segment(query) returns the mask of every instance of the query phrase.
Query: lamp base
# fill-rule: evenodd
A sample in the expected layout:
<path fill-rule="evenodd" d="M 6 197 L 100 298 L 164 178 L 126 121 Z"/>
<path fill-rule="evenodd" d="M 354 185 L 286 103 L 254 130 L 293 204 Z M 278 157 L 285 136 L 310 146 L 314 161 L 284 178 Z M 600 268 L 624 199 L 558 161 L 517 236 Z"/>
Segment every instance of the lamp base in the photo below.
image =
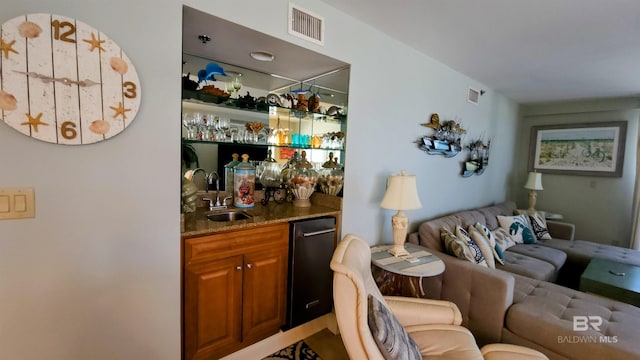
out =
<path fill-rule="evenodd" d="M 389 253 L 397 257 L 406 256 L 410 255 L 409 254 L 409 252 L 405 249 L 403 245 L 395 245 L 390 249 L 388 251 Z"/>

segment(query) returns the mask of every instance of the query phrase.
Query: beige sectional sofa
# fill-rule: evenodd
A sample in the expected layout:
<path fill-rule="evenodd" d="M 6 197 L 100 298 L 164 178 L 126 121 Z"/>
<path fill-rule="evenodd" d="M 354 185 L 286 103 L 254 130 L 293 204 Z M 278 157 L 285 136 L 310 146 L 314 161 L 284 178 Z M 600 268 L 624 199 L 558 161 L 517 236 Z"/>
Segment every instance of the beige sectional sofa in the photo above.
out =
<path fill-rule="evenodd" d="M 555 238 L 534 243 L 514 245 L 505 251 L 505 265 L 498 265 L 496 269 L 485 268 L 470 262 L 445 254 L 440 237 L 440 228 L 445 227 L 453 231 L 457 224 L 465 228 L 479 222 L 493 230 L 498 227 L 497 215 L 512 215 L 516 209 L 514 202 L 506 202 L 496 205 L 459 212 L 420 224 L 418 231 L 409 235 L 409 241 L 427 247 L 445 262 L 445 272 L 439 276 L 423 279 L 423 285 L 428 297 L 452 301 L 458 306 L 463 316 L 463 325 L 471 330 L 480 344 L 503 342 L 527 346 L 541 351 L 552 359 L 640 359 L 640 353 L 640 308 L 619 302 L 587 294 L 552 282 L 557 281 L 574 282 L 591 258 L 597 256 L 640 265 L 640 252 L 583 241 L 573 240 L 573 226 L 549 221 L 548 228 L 552 236 L 560 235 L 570 240 Z M 574 330 L 574 316 L 598 316 L 602 323 L 597 330 L 591 328 L 587 331 Z"/>

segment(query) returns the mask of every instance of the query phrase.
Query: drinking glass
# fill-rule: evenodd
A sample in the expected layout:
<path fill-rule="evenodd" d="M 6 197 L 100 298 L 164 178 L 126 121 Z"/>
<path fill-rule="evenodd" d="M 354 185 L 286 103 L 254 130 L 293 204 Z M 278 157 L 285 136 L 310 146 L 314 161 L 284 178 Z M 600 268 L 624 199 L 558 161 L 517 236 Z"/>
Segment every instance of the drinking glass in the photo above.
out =
<path fill-rule="evenodd" d="M 189 112 L 183 112 L 182 115 L 182 124 L 186 130 L 186 139 L 191 140 L 195 139 L 195 135 L 194 126 L 192 122 L 193 114 Z"/>
<path fill-rule="evenodd" d="M 229 93 L 230 97 L 232 97 L 235 90 L 234 84 L 233 81 L 229 81 L 231 82 L 227 82 L 225 85 L 226 92 Z"/>
<path fill-rule="evenodd" d="M 239 98 L 239 91 L 242 87 L 242 79 L 241 74 L 239 74 L 233 79 L 232 83 L 236 93 L 236 98 Z"/>

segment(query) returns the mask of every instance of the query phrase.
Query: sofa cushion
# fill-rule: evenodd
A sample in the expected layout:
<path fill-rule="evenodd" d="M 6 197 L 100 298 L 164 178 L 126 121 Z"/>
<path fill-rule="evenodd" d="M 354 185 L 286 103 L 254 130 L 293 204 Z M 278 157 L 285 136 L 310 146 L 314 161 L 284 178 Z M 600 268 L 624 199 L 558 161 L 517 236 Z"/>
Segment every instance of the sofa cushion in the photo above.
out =
<path fill-rule="evenodd" d="M 620 247 L 581 240 L 570 241 L 558 239 L 551 239 L 547 240 L 541 240 L 538 244 L 560 250 L 566 253 L 568 262 L 582 264 L 585 268 L 591 258 L 597 257 L 634 265 L 640 266 L 640 251 Z"/>
<path fill-rule="evenodd" d="M 505 254 L 505 265 L 496 264 L 496 268 L 502 270 L 536 279 L 547 281 L 554 281 L 557 276 L 556 268 L 550 263 L 528 256 L 514 252 L 508 251 Z"/>
<path fill-rule="evenodd" d="M 558 272 L 566 262 L 567 256 L 563 251 L 540 245 L 536 243 L 537 244 L 519 244 L 509 248 L 507 252 L 514 252 L 541 260 L 549 263 L 553 265 Z"/>
<path fill-rule="evenodd" d="M 368 299 L 368 312 L 367 317 L 369 328 L 380 351 L 386 360 L 396 359 L 417 360 L 423 359 L 418 346 L 387 307 L 375 297 L 369 294 Z"/>
<path fill-rule="evenodd" d="M 441 228 L 441 235 L 443 243 L 447 253 L 460 259 L 469 261 L 484 267 L 488 267 L 486 260 L 484 258 L 480 249 L 475 242 L 471 239 L 466 231 L 459 226 L 456 226 L 456 232 L 455 236 L 452 232 L 445 228 Z"/>
<path fill-rule="evenodd" d="M 532 231 L 529 227 L 528 219 L 526 215 L 507 216 L 503 216 L 499 215 L 498 220 L 501 228 L 507 230 L 516 243 L 535 243 L 537 239 Z"/>
<path fill-rule="evenodd" d="M 419 244 L 428 248 L 442 252 L 446 252 L 443 247 L 440 235 L 440 229 L 444 227 L 455 233 L 455 226 L 458 225 L 465 227 L 478 222 L 486 225 L 489 229 L 493 230 L 499 227 L 497 220 L 497 215 L 505 215 L 512 214 L 516 207 L 514 201 L 505 201 L 505 202 L 477 209 L 471 210 L 461 211 L 435 219 L 421 223 L 418 229 L 419 240 Z"/>
<path fill-rule="evenodd" d="M 546 282 L 515 275 L 515 283 L 513 304 L 508 310 L 505 321 L 505 328 L 514 334 L 564 357 L 575 359 L 640 359 L 640 343 L 637 337 L 637 329 L 640 324 L 640 308 L 604 298 L 591 295 Z M 585 331 L 574 331 L 574 316 L 598 316 L 602 323 L 597 331 L 592 327 Z"/>

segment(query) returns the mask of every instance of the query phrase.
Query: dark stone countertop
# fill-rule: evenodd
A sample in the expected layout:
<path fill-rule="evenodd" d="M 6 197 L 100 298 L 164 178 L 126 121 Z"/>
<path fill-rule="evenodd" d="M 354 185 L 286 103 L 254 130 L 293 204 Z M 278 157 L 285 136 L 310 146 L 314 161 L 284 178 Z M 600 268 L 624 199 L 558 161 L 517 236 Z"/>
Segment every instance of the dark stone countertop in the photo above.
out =
<path fill-rule="evenodd" d="M 311 199 L 312 205 L 309 207 L 296 207 L 291 202 L 278 203 L 271 201 L 264 206 L 258 201 L 253 208 L 242 209 L 254 217 L 249 219 L 223 222 L 210 221 L 206 217 L 207 214 L 212 213 L 207 207 L 198 207 L 195 212 L 184 214 L 184 228 L 181 234 L 182 238 L 188 238 L 206 235 L 224 231 L 237 230 L 258 226 L 326 216 L 341 216 L 341 198 L 327 195 L 314 193 Z M 231 207 L 229 209 L 240 209 Z"/>

